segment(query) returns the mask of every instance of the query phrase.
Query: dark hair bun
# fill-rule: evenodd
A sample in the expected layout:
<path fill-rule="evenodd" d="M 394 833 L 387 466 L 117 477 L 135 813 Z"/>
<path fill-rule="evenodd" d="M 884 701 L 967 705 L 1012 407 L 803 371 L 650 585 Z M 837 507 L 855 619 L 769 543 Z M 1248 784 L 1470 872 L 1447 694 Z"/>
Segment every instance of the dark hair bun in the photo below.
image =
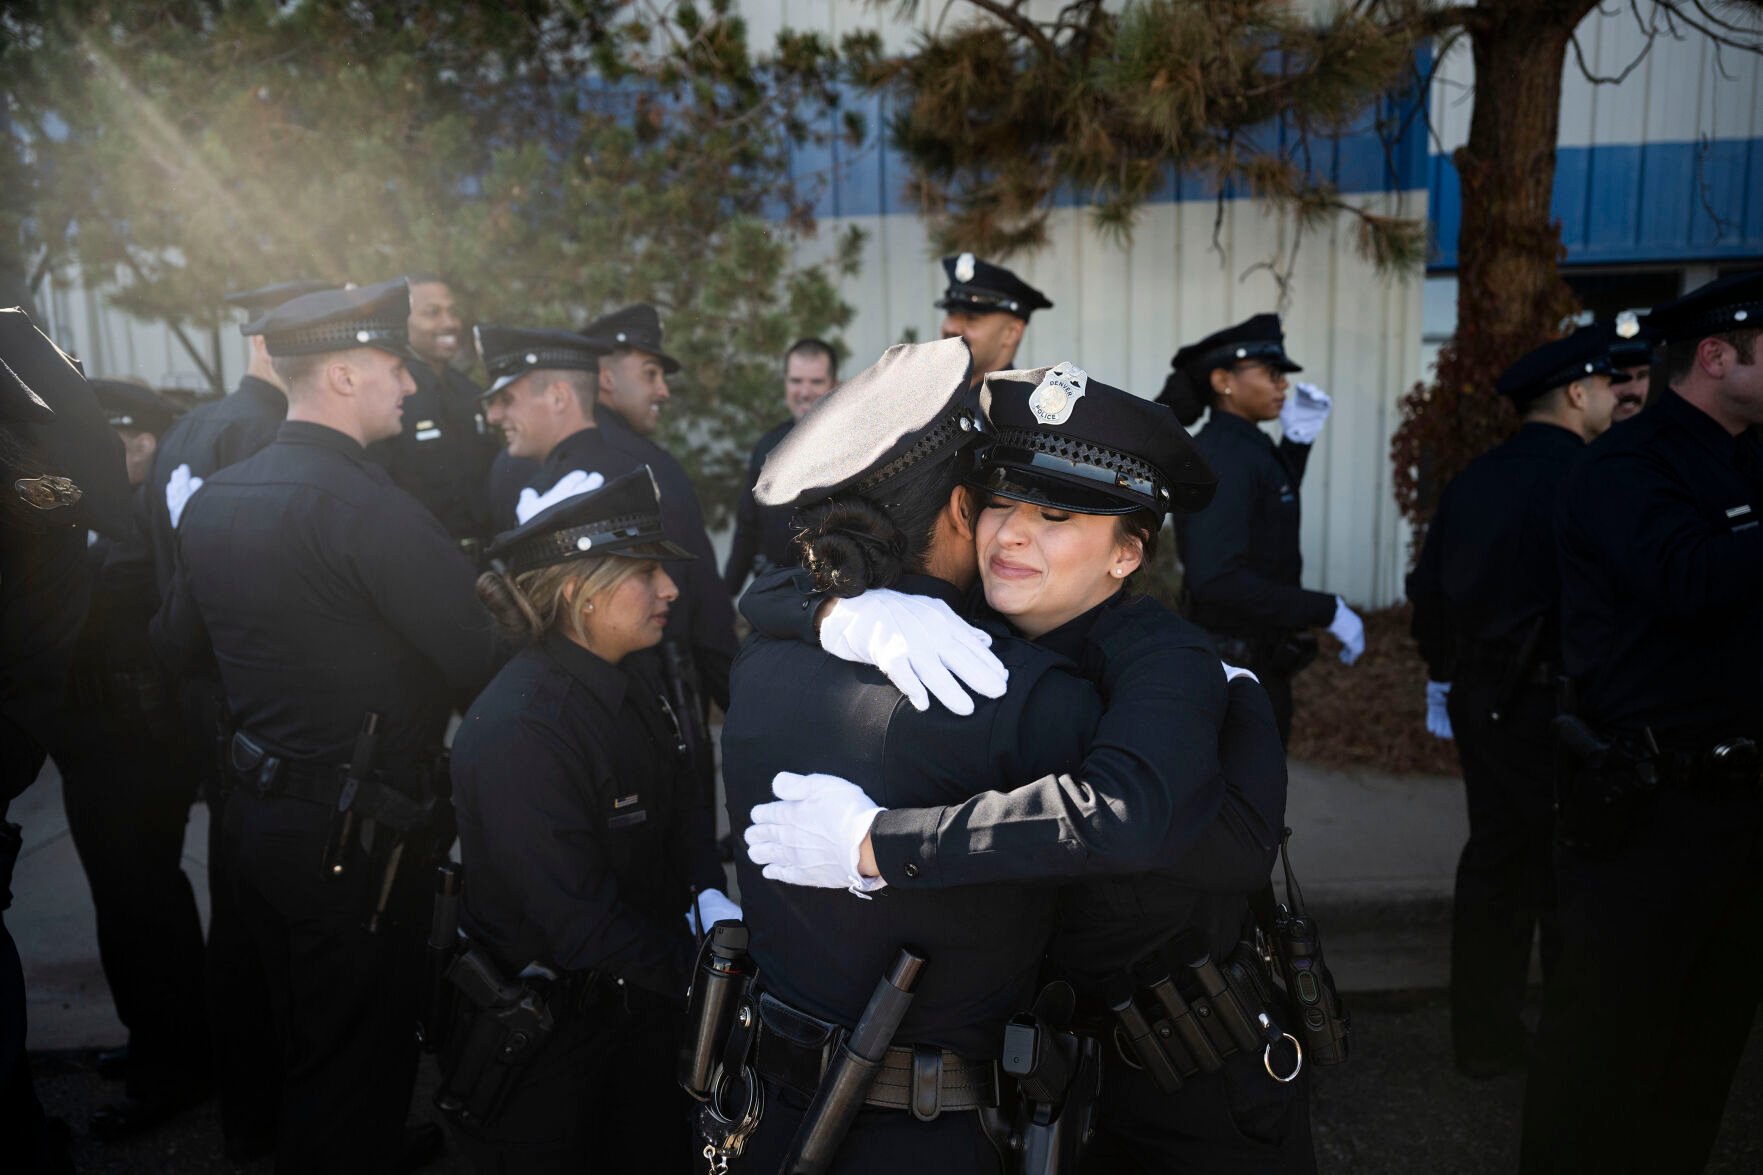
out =
<path fill-rule="evenodd" d="M 847 497 L 804 512 L 798 537 L 805 567 L 812 573 L 820 590 L 841 597 L 852 597 L 872 588 L 887 587 L 895 583 L 906 568 L 908 537 L 880 508 L 858 497 Z"/>
<path fill-rule="evenodd" d="M 1183 426 L 1189 426 L 1199 419 L 1208 406 L 1209 395 L 1202 395 L 1201 390 L 1197 388 L 1189 371 L 1182 368 L 1176 368 L 1169 375 L 1157 400 L 1170 406 Z"/>
<path fill-rule="evenodd" d="M 487 570 L 478 577 L 475 587 L 477 597 L 489 613 L 500 635 L 515 644 L 525 644 L 537 639 L 543 634 L 544 625 L 536 610 L 521 590 L 502 573 Z"/>

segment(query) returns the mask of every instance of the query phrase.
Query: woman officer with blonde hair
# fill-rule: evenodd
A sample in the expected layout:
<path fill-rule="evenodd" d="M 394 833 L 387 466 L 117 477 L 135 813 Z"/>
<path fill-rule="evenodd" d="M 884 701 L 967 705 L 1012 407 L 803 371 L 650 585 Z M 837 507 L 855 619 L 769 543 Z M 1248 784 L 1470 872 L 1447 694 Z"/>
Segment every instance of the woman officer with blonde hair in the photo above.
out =
<path fill-rule="evenodd" d="M 479 1171 L 683 1170 L 689 1161 L 684 1097 L 674 1083 L 673 1066 L 693 951 L 692 925 L 739 914 L 719 889 L 725 882 L 714 852 L 710 797 L 696 793 L 678 720 L 652 656 L 678 591 L 665 563 L 692 557 L 662 531 L 659 495 L 647 466 L 598 489 L 550 503 L 495 541 L 477 592 L 507 637 L 524 646 L 470 707 L 454 742 L 452 774 L 466 883 L 461 929 L 507 983 L 523 982 L 544 997 L 555 1026 L 516 1075 L 498 1109 L 486 1116 L 453 1115 L 454 1136 Z M 443 1091 L 462 1078 L 457 1023 L 442 1057 Z"/>

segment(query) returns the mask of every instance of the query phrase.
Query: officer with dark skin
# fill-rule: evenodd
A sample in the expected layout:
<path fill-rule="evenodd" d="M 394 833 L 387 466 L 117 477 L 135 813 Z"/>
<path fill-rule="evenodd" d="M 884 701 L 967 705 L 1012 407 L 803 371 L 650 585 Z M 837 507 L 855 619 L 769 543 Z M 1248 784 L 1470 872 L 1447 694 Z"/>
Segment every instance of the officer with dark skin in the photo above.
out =
<path fill-rule="evenodd" d="M 268 981 L 258 952 L 236 908 L 233 856 L 221 818 L 231 777 L 222 769 L 227 721 L 218 673 L 205 657 L 178 674 L 178 695 L 186 732 L 187 759 L 210 811 L 208 853 L 210 912 L 205 969 L 205 987 L 225 1154 L 234 1161 L 245 1161 L 273 1150 L 280 1097 L 281 1052 L 273 1028 Z M 157 445 L 150 478 L 136 503 L 144 515 L 161 602 L 169 589 L 177 564 L 176 529 L 189 498 L 208 477 L 260 451 L 274 441 L 287 412 L 286 390 L 260 335 L 245 334 L 249 367 L 235 391 L 218 401 L 196 407 L 173 424 Z M 338 288 L 325 281 L 298 278 L 231 295 L 226 301 L 245 310 L 252 322 L 296 297 Z M 126 1070 L 126 1052 L 99 1055 L 100 1069 Z"/>
<path fill-rule="evenodd" d="M 1763 271 L 1720 278 L 1652 311 L 1664 382 L 1645 411 L 1592 444 L 1567 478 L 1557 512 L 1564 671 L 1574 685 L 1561 723 L 1557 874 L 1563 957 L 1547 995 L 1524 1105 L 1522 1171 L 1690 1172 L 1705 1165 L 1763 987 L 1763 947 L 1751 929 L 1763 895 L 1763 789 L 1757 747 L 1763 736 L 1763 524 Z"/>
<path fill-rule="evenodd" d="M 212 1065 L 203 993 L 203 934 L 193 891 L 182 867 L 185 827 L 198 780 L 188 761 L 173 682 L 161 671 L 147 643 L 147 625 L 158 604 L 150 560 L 127 557 L 145 543 L 120 544 L 100 536 L 86 549 L 96 590 L 76 654 L 68 707 L 51 751 L 61 774 L 69 830 L 91 886 L 100 958 L 120 1019 L 127 1028 L 125 1099 L 99 1109 L 91 1121 L 94 1134 L 107 1141 L 153 1127 L 207 1097 Z M 147 476 L 158 439 L 182 411 L 175 404 L 133 382 L 97 379 L 90 383 L 123 446 L 126 470 L 138 493 Z"/>
<path fill-rule="evenodd" d="M 1350 665 L 1364 650 L 1363 623 L 1341 597 L 1302 588 L 1299 489 L 1311 448 L 1331 409 L 1331 398 L 1319 388 L 1301 383 L 1288 403 L 1286 374 L 1302 369 L 1285 353 L 1280 317 L 1264 313 L 1178 350 L 1159 401 L 1171 405 L 1184 425 L 1190 425 L 1210 408 L 1210 418 L 1195 440 L 1220 479 L 1217 494 L 1207 511 L 1179 520 L 1177 531 L 1191 619 L 1214 635 L 1225 660 L 1253 669 L 1269 693 L 1284 741 L 1289 741 L 1292 716 L 1291 677 L 1316 654 L 1311 628 L 1324 626 L 1343 643 L 1342 661 Z M 1278 419 L 1284 434 L 1277 447 L 1259 425 Z"/>
<path fill-rule="evenodd" d="M 1456 1065 L 1469 1076 L 1486 1078 L 1525 1064 L 1530 1042 L 1520 1016 L 1537 929 L 1546 977 L 1559 954 L 1551 855 L 1553 842 L 1555 681 L 1559 673 L 1560 584 L 1553 544 L 1554 507 L 1573 460 L 1611 424 L 1619 375 L 1612 371 L 1605 328 L 1588 326 L 1530 352 L 1503 373 L 1496 387 L 1523 415 L 1519 432 L 1472 463 L 1445 488 L 1408 586 L 1414 636 L 1428 667 L 1428 728 L 1438 737 L 1455 737 L 1463 767 L 1471 830 L 1457 869 L 1452 942 L 1452 1032 Z"/>
<path fill-rule="evenodd" d="M 986 262 L 969 252 L 943 258 L 941 262 L 949 283 L 936 306 L 946 312 L 941 329 L 942 338 L 962 337 L 973 354 L 975 387 L 989 373 L 1014 367 L 1023 335 L 1034 310 L 1053 309 L 1053 304 L 1040 292 L 1006 268 Z"/>
<path fill-rule="evenodd" d="M 370 454 L 387 468 L 394 481 L 432 512 L 451 535 L 473 553 L 495 529 L 487 501 L 489 468 L 498 446 L 490 435 L 481 408 L 482 391 L 455 366 L 465 344 L 465 328 L 449 284 L 438 274 L 422 273 L 407 277 L 411 300 L 409 340 L 416 357 L 406 364 L 417 389 L 405 403 L 401 434 L 370 447 Z"/>
<path fill-rule="evenodd" d="M 281 306 L 247 328 L 262 337 L 288 390 L 289 414 L 273 445 L 210 478 L 184 508 L 174 586 L 152 629 L 155 647 L 175 671 L 212 651 L 236 728 L 228 755 L 236 779 L 223 816 L 236 861 L 239 902 L 265 966 L 284 1055 L 277 1171 L 387 1171 L 440 1144 L 432 1124 L 406 1139 L 403 1128 L 415 1073 L 415 975 L 429 863 L 452 833 L 436 823 L 437 762 L 449 713 L 467 703 L 496 667 L 495 637 L 473 594 L 474 571 L 438 522 L 366 455 L 365 446 L 396 434 L 412 381 L 405 370 L 408 297 L 402 280 L 354 290 L 312 294 Z"/>
<path fill-rule="evenodd" d="M 758 506 L 752 490 L 767 457 L 793 426 L 837 384 L 837 356 L 830 345 L 818 339 L 804 338 L 791 345 L 785 356 L 785 402 L 790 417 L 761 436 L 750 455 L 745 489 L 737 508 L 733 537 L 723 579 L 731 597 L 738 596 L 750 576 L 772 567 L 795 565 L 791 511 Z"/>

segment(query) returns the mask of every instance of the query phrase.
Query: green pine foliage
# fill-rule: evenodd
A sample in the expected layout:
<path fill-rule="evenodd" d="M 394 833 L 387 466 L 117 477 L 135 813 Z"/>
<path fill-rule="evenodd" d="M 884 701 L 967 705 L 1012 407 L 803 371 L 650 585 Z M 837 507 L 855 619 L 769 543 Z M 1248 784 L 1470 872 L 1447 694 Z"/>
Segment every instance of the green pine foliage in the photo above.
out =
<path fill-rule="evenodd" d="M 469 316 L 479 321 L 570 327 L 638 299 L 661 307 L 669 351 L 684 362 L 663 440 L 691 469 L 714 526 L 737 498 L 750 443 L 781 414 L 781 353 L 796 336 L 836 336 L 852 315 L 833 282 L 855 268 L 860 238 L 845 233 L 820 264 L 800 264 L 797 246 L 814 233 L 813 192 L 791 179 L 789 151 L 829 132 L 862 137 L 861 121 L 829 121 L 837 64 L 831 47 L 815 36 L 785 33 L 767 54 L 755 53 L 729 0 L 665 4 L 570 0 L 276 3 L 271 0 L 165 0 L 147 5 L 61 0 L 10 6 L 1 20 L 10 148 L 21 160 L 26 187 L 4 246 L 16 271 L 45 255 L 133 314 L 204 330 L 229 318 L 223 293 L 297 275 L 369 282 L 417 270 L 446 273 Z"/>

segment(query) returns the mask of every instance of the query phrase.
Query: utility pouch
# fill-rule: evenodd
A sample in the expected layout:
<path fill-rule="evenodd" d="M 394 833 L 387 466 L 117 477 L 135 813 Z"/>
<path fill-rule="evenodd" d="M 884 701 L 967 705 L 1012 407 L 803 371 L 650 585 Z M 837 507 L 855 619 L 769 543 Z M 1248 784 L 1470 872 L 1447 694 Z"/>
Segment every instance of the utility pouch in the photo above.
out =
<path fill-rule="evenodd" d="M 1101 1084 L 1100 1044 L 1094 1037 L 1078 1035 L 1066 1029 L 1077 1002 L 1070 986 L 1060 982 L 1048 985 L 1037 998 L 1033 1012 L 1013 1018 L 1006 1027 L 1001 1060 L 1002 1071 L 1016 1078 L 1021 1105 L 1009 1142 L 1012 1150 L 1020 1154 L 1019 1175 L 1073 1175 L 1078 1171 L 1083 1147 L 1092 1134 L 1094 1108 Z"/>
<path fill-rule="evenodd" d="M 1645 824 L 1660 783 L 1652 748 L 1633 748 L 1620 741 L 1605 740 L 1576 715 L 1563 713 L 1554 719 L 1558 752 L 1556 779 L 1556 841 L 1565 848 L 1586 857 L 1606 860 L 1627 848 Z"/>
<path fill-rule="evenodd" d="M 555 1022 L 548 1000 L 530 981 L 512 983 L 504 979 L 495 964 L 476 946 L 467 946 L 447 968 L 446 979 L 457 991 L 455 1018 L 440 1059 L 441 1082 L 433 1101 L 440 1111 L 470 1126 L 481 1127 L 493 1123 L 522 1071 L 528 1066 L 554 1031 Z"/>
<path fill-rule="evenodd" d="M 1281 857 L 1286 883 L 1286 904 L 1272 908 L 1271 894 L 1265 892 L 1254 901 L 1269 947 L 1269 961 L 1276 966 L 1293 1013 L 1294 1033 L 1302 1045 L 1303 1056 L 1317 1066 L 1342 1064 L 1348 1059 L 1350 1018 L 1325 961 L 1320 928 L 1308 914 L 1289 859 L 1289 827 L 1282 832 Z"/>

